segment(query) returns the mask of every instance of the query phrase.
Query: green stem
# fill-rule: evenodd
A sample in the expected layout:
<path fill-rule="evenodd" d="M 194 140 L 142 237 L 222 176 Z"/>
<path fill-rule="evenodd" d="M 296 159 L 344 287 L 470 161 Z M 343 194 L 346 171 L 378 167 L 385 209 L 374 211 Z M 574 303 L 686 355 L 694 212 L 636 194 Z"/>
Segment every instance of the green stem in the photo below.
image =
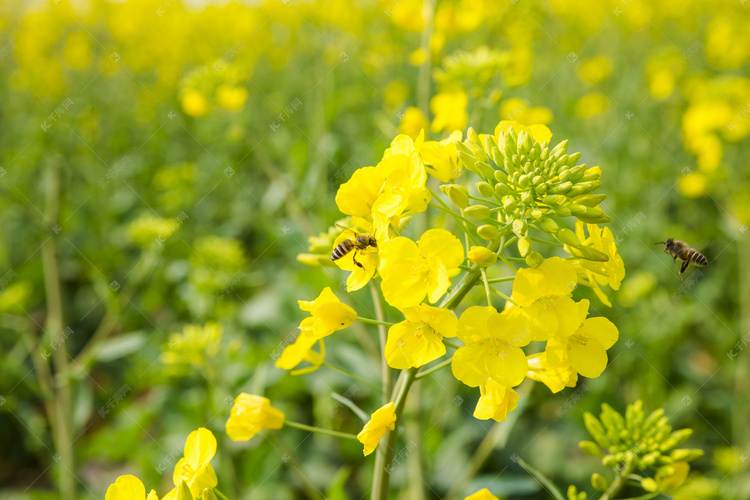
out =
<path fill-rule="evenodd" d="M 517 272 L 517 268 L 512 264 L 510 262 L 507 257 L 506 257 L 500 253 L 499 252 L 498 256 L 514 273 Z"/>
<path fill-rule="evenodd" d="M 487 305 L 491 307 L 492 306 L 492 302 L 490 288 L 487 276 L 486 270 L 483 266 L 480 270 L 484 284 L 485 290 L 486 295 Z"/>
<path fill-rule="evenodd" d="M 56 235 L 52 235 L 42 244 L 42 261 L 47 307 L 46 333 L 53 346 L 53 359 L 56 372 L 64 375 L 56 381 L 54 401 L 55 415 L 49 420 L 57 425 L 53 435 L 56 451 L 59 456 L 58 471 L 60 493 L 62 500 L 75 500 L 77 481 L 75 467 L 70 379 L 67 375 L 68 367 L 67 337 L 64 336 L 64 320 L 58 260 Z M 54 161 L 47 169 L 45 215 L 46 223 L 53 227 L 57 226 L 59 219 L 60 191 L 60 165 Z"/>
<path fill-rule="evenodd" d="M 471 224 L 475 226 L 474 222 L 460 215 L 449 208 L 444 207 L 430 202 L 428 206 L 435 208 L 444 212 L 452 216 L 459 222 L 463 225 L 464 224 Z M 433 193 L 433 197 L 435 196 Z"/>
<path fill-rule="evenodd" d="M 379 393 L 383 392 L 381 388 L 374 384 L 359 376 L 344 369 L 331 364 L 327 362 L 323 362 L 323 366 L 334 370 L 355 380 L 371 388 Z"/>
<path fill-rule="evenodd" d="M 554 242 L 534 237 L 530 237 L 531 240 L 537 242 L 541 243 L 560 248 L 564 248 L 565 247 L 561 244 Z"/>
<path fill-rule="evenodd" d="M 358 316 L 356 321 L 359 321 L 363 323 L 382 326 L 389 326 L 389 327 L 394 325 L 394 323 L 387 322 Z"/>
<path fill-rule="evenodd" d="M 493 288 L 491 288 L 492 292 L 499 296 L 505 300 L 515 305 L 517 305 L 512 299 L 512 298 L 497 290 Z"/>
<path fill-rule="evenodd" d="M 428 376 L 435 372 L 440 370 L 450 365 L 452 361 L 452 357 L 444 361 L 433 367 L 423 371 L 421 371 L 415 376 L 415 380 L 418 380 Z"/>
<path fill-rule="evenodd" d="M 391 389 L 392 381 L 390 368 L 387 364 L 385 357 L 385 351 L 387 339 L 387 332 L 385 328 L 385 315 L 379 291 L 371 279 L 369 285 L 377 319 L 380 323 L 378 329 L 381 351 L 381 355 L 380 359 L 381 365 L 381 374 L 382 394 L 383 404 L 388 403 L 388 396 Z"/>
<path fill-rule="evenodd" d="M 557 500 L 566 500 L 555 484 L 545 475 L 540 471 L 527 463 L 519 457 L 516 462 L 533 477 Z"/>
<path fill-rule="evenodd" d="M 633 464 L 627 462 L 626 465 L 622 470 L 621 469 L 610 486 L 600 498 L 599 500 L 609 500 L 614 499 L 616 495 L 626 483 L 626 478 L 630 475 L 634 468 Z"/>
<path fill-rule="evenodd" d="M 219 490 L 215 488 L 214 487 L 213 492 L 216 494 L 222 499 L 224 500 L 228 500 L 230 499 Z"/>
<path fill-rule="evenodd" d="M 311 426 L 304 424 L 288 420 L 285 420 L 284 425 L 290 427 L 311 432 L 335 437 L 357 440 L 357 436 L 355 434 L 347 433 L 336 431 L 329 429 Z"/>
<path fill-rule="evenodd" d="M 515 276 L 509 276 L 511 277 L 493 278 L 489 279 L 488 282 L 492 284 L 493 283 L 512 281 L 515 279 Z"/>

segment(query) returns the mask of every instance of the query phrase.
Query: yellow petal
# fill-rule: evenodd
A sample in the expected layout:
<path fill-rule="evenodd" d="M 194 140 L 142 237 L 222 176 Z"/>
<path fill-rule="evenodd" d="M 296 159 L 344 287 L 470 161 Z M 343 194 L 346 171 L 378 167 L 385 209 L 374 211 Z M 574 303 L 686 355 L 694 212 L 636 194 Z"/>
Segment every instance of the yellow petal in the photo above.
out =
<path fill-rule="evenodd" d="M 446 351 L 440 335 L 436 334 L 432 328 L 426 325 L 409 321 L 403 321 L 389 328 L 385 351 L 385 356 L 389 366 L 398 369 L 405 369 L 413 367 L 419 367 L 444 355 Z"/>
<path fill-rule="evenodd" d="M 587 338 L 595 340 L 607 350 L 615 344 L 619 337 L 619 333 L 617 328 L 609 319 L 602 317 L 595 317 L 586 319 L 576 334 Z"/>
<path fill-rule="evenodd" d="M 478 401 L 473 414 L 474 418 L 485 420 L 490 418 L 500 422 L 506 420 L 509 413 L 517 407 L 519 396 L 517 392 L 512 389 L 503 386 L 490 378 L 481 388 L 481 395 Z"/>
<path fill-rule="evenodd" d="M 579 374 L 589 378 L 595 378 L 601 375 L 606 367 L 608 359 L 605 348 L 597 341 L 590 339 L 584 343 L 580 342 L 573 337 L 569 341 L 568 345 L 569 349 L 568 354 L 568 359 L 571 365 Z"/>
<path fill-rule="evenodd" d="M 377 446 L 381 438 L 385 435 L 388 430 L 394 430 L 396 418 L 395 411 L 395 402 L 389 402 L 372 414 L 370 421 L 367 422 L 361 432 L 357 435 L 357 439 L 364 444 L 363 454 L 366 456 L 373 452 Z"/>
<path fill-rule="evenodd" d="M 492 355 L 489 355 L 484 358 L 489 376 L 498 383 L 507 387 L 513 387 L 519 385 L 524 379 L 528 371 L 528 365 L 526 357 L 523 351 L 519 348 L 500 341 L 499 349 L 493 349 Z"/>
<path fill-rule="evenodd" d="M 187 462 L 194 470 L 197 470 L 210 461 L 216 453 L 217 443 L 215 436 L 207 429 L 203 427 L 191 432 L 186 441 L 184 455 Z"/>
<path fill-rule="evenodd" d="M 489 376 L 486 367 L 486 359 L 489 355 L 489 341 L 485 340 L 460 347 L 454 354 L 451 365 L 453 374 L 456 379 L 471 387 L 477 387 L 485 383 Z"/>
<path fill-rule="evenodd" d="M 356 320 L 357 314 L 353 308 L 336 300 L 326 303 L 317 310 L 315 314 L 315 323 L 312 335 L 317 339 L 322 338 L 334 332 L 348 327 Z"/>
<path fill-rule="evenodd" d="M 105 495 L 105 500 L 140 500 L 146 497 L 145 487 L 140 479 L 132 475 L 123 475 L 118 477 L 114 483 L 109 486 Z"/>
<path fill-rule="evenodd" d="M 471 306 L 463 312 L 459 320 L 457 332 L 459 339 L 468 344 L 490 337 L 488 322 L 490 318 L 494 316 L 497 312 L 494 307 L 488 306 Z"/>
<path fill-rule="evenodd" d="M 464 500 L 499 500 L 498 497 L 494 496 L 487 488 L 484 488 L 464 498 Z M 476 417 L 479 418 L 481 417 Z"/>
<path fill-rule="evenodd" d="M 342 213 L 367 219 L 371 219 L 372 206 L 380 193 L 385 181 L 384 175 L 375 167 L 363 167 L 354 172 L 349 180 L 339 187 L 336 197 L 336 203 Z"/>
<path fill-rule="evenodd" d="M 419 250 L 424 257 L 430 262 L 441 262 L 446 269 L 452 269 L 457 267 L 464 261 L 464 249 L 459 239 L 450 232 L 443 229 L 432 229 L 425 232 L 419 239 Z"/>

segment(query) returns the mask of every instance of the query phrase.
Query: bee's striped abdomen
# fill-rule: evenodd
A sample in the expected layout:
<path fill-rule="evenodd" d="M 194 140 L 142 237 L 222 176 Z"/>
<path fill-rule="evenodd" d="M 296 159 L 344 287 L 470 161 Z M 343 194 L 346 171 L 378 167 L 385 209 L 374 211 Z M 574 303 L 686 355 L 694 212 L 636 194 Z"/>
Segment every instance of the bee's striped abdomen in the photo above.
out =
<path fill-rule="evenodd" d="M 355 247 L 351 239 L 346 240 L 342 241 L 339 245 L 335 247 L 331 255 L 331 260 L 334 261 L 339 259 L 343 257 L 349 253 Z"/>
<path fill-rule="evenodd" d="M 707 266 L 708 262 L 707 258 L 702 254 L 690 248 L 689 255 L 689 260 L 693 262 L 696 266 Z"/>

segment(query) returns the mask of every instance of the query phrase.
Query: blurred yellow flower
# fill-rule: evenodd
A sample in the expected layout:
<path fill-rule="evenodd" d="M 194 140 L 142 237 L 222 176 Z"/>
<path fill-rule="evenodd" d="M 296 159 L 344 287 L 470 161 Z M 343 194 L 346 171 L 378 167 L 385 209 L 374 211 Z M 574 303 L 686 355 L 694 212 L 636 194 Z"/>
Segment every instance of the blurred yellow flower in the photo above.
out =
<path fill-rule="evenodd" d="M 608 110 L 611 106 L 610 99 L 604 94 L 596 92 L 592 92 L 582 97 L 577 101 L 576 101 L 574 110 L 576 115 L 582 118 L 589 118 L 600 114 Z"/>
<path fill-rule="evenodd" d="M 389 328 L 385 351 L 385 357 L 389 366 L 398 369 L 404 369 L 422 366 L 442 356 L 447 352 L 442 340 L 445 337 L 449 338 L 456 337 L 457 319 L 453 313 L 448 309 L 433 307 L 421 303 L 419 306 L 400 309 L 407 320 L 397 323 Z"/>
<path fill-rule="evenodd" d="M 539 106 L 531 106 L 529 99 L 510 98 L 503 101 L 500 106 L 499 114 L 502 120 L 507 121 L 514 121 L 524 125 L 531 125 L 538 124 L 547 125 L 552 121 L 553 117 L 552 111 L 548 108 Z"/>
<path fill-rule="evenodd" d="M 404 102 L 409 97 L 409 88 L 405 82 L 398 80 L 389 83 L 385 88 L 383 92 L 384 100 L 388 108 L 393 108 Z M 419 134 L 419 130 L 413 135 L 406 131 L 400 131 L 414 138 Z M 412 109 L 416 109 L 418 112 L 418 108 L 408 108 L 406 112 Z M 421 128 L 427 128 L 426 126 Z"/>
<path fill-rule="evenodd" d="M 316 339 L 321 339 L 337 331 L 348 327 L 357 319 L 357 313 L 353 308 L 345 304 L 341 303 L 332 291 L 330 287 L 326 287 L 314 301 L 307 301 L 299 300 L 298 302 L 300 309 L 311 313 L 311 317 L 305 318 L 301 323 L 300 328 Z"/>
<path fill-rule="evenodd" d="M 494 496 L 487 488 L 484 488 L 464 498 L 464 500 L 499 500 L 498 497 Z"/>
<path fill-rule="evenodd" d="M 178 230 L 181 224 L 177 219 L 164 219 L 150 213 L 146 213 L 130 223 L 127 228 L 128 235 L 133 242 L 144 248 L 151 246 L 155 242 L 162 242 L 167 239 Z"/>
<path fill-rule="evenodd" d="M 495 128 L 494 135 L 495 142 L 499 145 L 504 143 L 499 137 L 512 128 L 518 135 L 522 130 L 540 144 L 546 142 L 549 144 L 552 134 L 547 126 L 540 124 L 535 124 L 527 126 L 518 122 L 509 120 L 501 120 Z"/>
<path fill-rule="evenodd" d="M 520 384 L 526 376 L 528 369 L 526 357 L 521 347 L 529 343 L 531 337 L 524 325 L 524 318 L 504 311 L 500 314 L 491 306 L 472 306 L 462 313 L 458 326 L 458 338 L 466 344 L 460 347 L 454 354 L 452 361 L 452 371 L 455 377 L 468 386 L 477 387 L 487 383 L 491 379 L 501 386 L 514 387 Z"/>
<path fill-rule="evenodd" d="M 545 352 L 541 352 L 527 357 L 529 369 L 527 377 L 533 380 L 544 383 L 553 393 L 557 393 L 567 387 L 575 387 L 578 377 L 577 372 L 571 367 L 569 362 L 565 361 L 561 362 L 555 366 L 550 366 L 547 360 L 547 356 Z"/>
<path fill-rule="evenodd" d="M 185 325 L 181 333 L 171 333 L 167 345 L 161 359 L 163 363 L 170 366 L 174 369 L 187 368 L 195 366 L 199 367 L 210 361 L 218 352 L 222 338 L 223 330 L 222 326 L 213 322 L 208 322 L 204 326 L 192 325 Z"/>
<path fill-rule="evenodd" d="M 283 412 L 271 406 L 270 400 L 263 397 L 242 392 L 235 400 L 230 413 L 230 417 L 227 421 L 226 426 L 227 435 L 234 441 L 247 441 L 264 429 L 276 430 L 282 428 L 286 417 Z"/>
<path fill-rule="evenodd" d="M 27 307 L 27 303 L 33 292 L 33 285 L 28 281 L 22 281 L 18 283 L 14 283 L 0 291 L 0 312 L 8 312 L 18 314 L 23 314 Z"/>
<path fill-rule="evenodd" d="M 373 452 L 377 446 L 381 438 L 385 435 L 388 430 L 394 430 L 396 418 L 395 411 L 395 402 L 389 402 L 374 412 L 371 416 L 371 418 L 357 436 L 357 438 L 364 446 L 363 453 L 366 456 Z"/>
<path fill-rule="evenodd" d="M 218 481 L 214 470 L 210 462 L 216 452 L 217 445 L 216 438 L 208 429 L 202 427 L 190 433 L 186 441 L 184 452 L 184 457 L 179 460 L 174 469 L 173 480 L 175 487 L 164 499 L 168 499 L 177 494 L 177 490 L 182 480 L 186 483 L 194 498 L 199 498 L 205 488 L 211 489 L 217 486 Z"/>
<path fill-rule="evenodd" d="M 709 181 L 705 174 L 698 172 L 692 172 L 687 175 L 682 175 L 679 179 L 677 186 L 680 193 L 685 196 L 691 198 L 698 198 L 707 196 L 709 193 Z"/>
<path fill-rule="evenodd" d="M 249 93 L 246 88 L 227 84 L 222 84 L 217 87 L 216 92 L 216 102 L 225 109 L 236 112 L 243 108 Z"/>
<path fill-rule="evenodd" d="M 83 31 L 70 34 L 65 42 L 64 51 L 64 57 L 66 64 L 72 68 L 79 70 L 85 69 L 91 62 L 93 58 L 91 48 L 91 38 L 89 34 Z"/>
<path fill-rule="evenodd" d="M 430 123 L 419 108 L 415 107 L 409 107 L 404 112 L 399 125 L 399 133 L 407 135 L 416 140 L 417 137 L 424 131 L 426 132 L 429 128 Z"/>
<path fill-rule="evenodd" d="M 205 96 L 200 91 L 194 90 L 188 90 L 182 98 L 182 107 L 185 113 L 193 117 L 199 118 L 205 116 L 208 112 L 209 108 L 209 104 Z"/>
<path fill-rule="evenodd" d="M 147 497 L 145 487 L 140 479 L 132 475 L 122 475 L 117 478 L 115 482 L 108 487 L 104 500 L 159 500 L 156 492 L 152 488 Z"/>
<path fill-rule="evenodd" d="M 380 250 L 380 272 L 382 279 L 382 289 L 385 299 L 391 306 L 404 308 L 419 305 L 426 296 L 431 303 L 435 303 L 450 288 L 451 278 L 459 273 L 459 265 L 464 261 L 464 251 L 461 242 L 451 233 L 443 229 L 432 229 L 425 232 L 417 243 L 405 237 L 398 237 L 382 244 Z"/>
<path fill-rule="evenodd" d="M 452 90 L 439 93 L 432 97 L 430 101 L 430 109 L 434 116 L 431 126 L 431 131 L 436 132 L 440 132 L 446 130 L 450 132 L 457 130 L 462 130 L 466 127 L 468 120 L 467 108 L 468 102 L 468 97 L 465 91 L 461 90 Z"/>
<path fill-rule="evenodd" d="M 584 299 L 576 304 L 578 311 L 577 319 L 579 327 L 571 334 L 561 334 L 548 340 L 545 351 L 547 360 L 550 366 L 556 366 L 567 360 L 575 371 L 588 378 L 596 378 L 605 370 L 608 360 L 606 352 L 617 341 L 619 334 L 615 324 L 603 317 L 585 318 L 588 313 L 589 301 Z"/>
<path fill-rule="evenodd" d="M 501 422 L 507 419 L 507 415 L 516 408 L 519 400 L 519 396 L 517 392 L 496 382 L 492 379 L 488 379 L 485 383 L 480 386 L 480 397 L 476 405 L 473 415 L 475 418 L 483 420 L 492 419 L 498 422 Z"/>
<path fill-rule="evenodd" d="M 588 59 L 584 60 L 577 66 L 576 71 L 579 79 L 585 82 L 595 84 L 599 83 L 609 76 L 612 71 L 612 62 L 610 58 L 601 55 Z"/>

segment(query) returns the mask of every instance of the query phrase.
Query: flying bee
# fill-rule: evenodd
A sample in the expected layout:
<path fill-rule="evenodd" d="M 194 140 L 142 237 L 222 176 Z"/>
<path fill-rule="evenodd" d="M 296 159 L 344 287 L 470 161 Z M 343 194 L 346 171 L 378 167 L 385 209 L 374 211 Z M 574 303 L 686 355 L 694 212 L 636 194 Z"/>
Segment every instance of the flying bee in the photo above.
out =
<path fill-rule="evenodd" d="M 708 265 L 708 260 L 705 256 L 689 246 L 688 244 L 682 241 L 669 238 L 665 241 L 655 243 L 658 244 L 664 244 L 664 253 L 666 253 L 673 257 L 673 261 L 679 258 L 683 261 L 680 271 L 681 278 L 691 262 L 695 265 L 701 267 Z"/>
<path fill-rule="evenodd" d="M 348 228 L 337 223 L 336 226 L 346 231 L 351 231 L 355 237 L 344 240 L 332 250 L 331 259 L 333 261 L 340 259 L 353 251 L 354 253 L 352 257 L 354 264 L 363 269 L 365 268 L 361 263 L 356 260 L 356 252 L 365 250 L 369 247 L 373 247 L 377 248 L 377 242 L 374 236 L 357 232 L 350 228 Z"/>

